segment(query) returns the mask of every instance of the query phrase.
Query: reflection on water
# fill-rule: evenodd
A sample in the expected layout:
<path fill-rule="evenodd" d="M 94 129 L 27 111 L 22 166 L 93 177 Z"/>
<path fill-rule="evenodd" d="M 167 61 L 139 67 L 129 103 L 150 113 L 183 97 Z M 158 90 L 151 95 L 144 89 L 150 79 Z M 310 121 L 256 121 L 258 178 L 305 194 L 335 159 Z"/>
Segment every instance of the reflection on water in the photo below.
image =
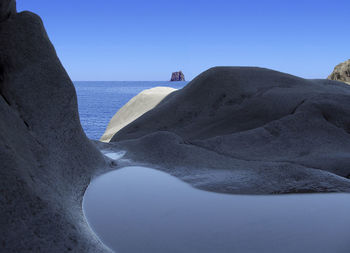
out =
<path fill-rule="evenodd" d="M 126 153 L 125 151 L 113 152 L 103 151 L 102 149 L 102 153 L 106 156 L 114 160 L 118 160 L 122 158 Z"/>
<path fill-rule="evenodd" d="M 350 253 L 350 194 L 323 194 L 301 195 L 260 196 L 230 195 L 200 191 L 165 173 L 144 167 L 128 167 L 123 169 L 111 172 L 103 175 L 92 182 L 87 191 L 84 198 L 84 211 L 90 225 L 103 242 L 115 251 L 122 252 L 133 252 L 168 253 L 172 252 L 229 253 L 235 252 L 240 253 L 252 252 L 281 253 L 311 252 L 326 253 Z"/>

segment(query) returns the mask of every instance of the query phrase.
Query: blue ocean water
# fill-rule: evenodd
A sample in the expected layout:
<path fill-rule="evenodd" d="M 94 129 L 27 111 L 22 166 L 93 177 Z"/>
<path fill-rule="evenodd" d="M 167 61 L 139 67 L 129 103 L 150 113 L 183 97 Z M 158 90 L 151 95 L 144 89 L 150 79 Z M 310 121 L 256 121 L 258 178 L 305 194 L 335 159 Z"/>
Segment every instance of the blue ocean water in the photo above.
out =
<path fill-rule="evenodd" d="M 155 81 L 87 81 L 76 81 L 74 84 L 76 89 L 78 100 L 78 104 L 81 124 L 88 138 L 95 140 L 99 140 L 106 128 L 110 120 L 117 111 L 133 97 L 143 90 L 159 86 L 171 87 L 179 89 L 185 86 L 189 82 L 177 82 Z"/>

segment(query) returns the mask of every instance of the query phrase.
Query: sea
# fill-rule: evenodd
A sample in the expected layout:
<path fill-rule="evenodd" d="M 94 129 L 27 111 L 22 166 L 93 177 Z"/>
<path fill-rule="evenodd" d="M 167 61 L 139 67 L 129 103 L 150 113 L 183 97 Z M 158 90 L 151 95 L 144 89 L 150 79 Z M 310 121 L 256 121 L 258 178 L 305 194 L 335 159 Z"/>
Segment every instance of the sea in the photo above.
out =
<path fill-rule="evenodd" d="M 74 84 L 77 94 L 80 119 L 83 128 L 88 138 L 95 140 L 99 140 L 103 134 L 110 120 L 116 112 L 132 98 L 142 91 L 151 88 L 159 86 L 170 87 L 180 89 L 184 87 L 188 82 L 153 81 L 75 81 Z"/>

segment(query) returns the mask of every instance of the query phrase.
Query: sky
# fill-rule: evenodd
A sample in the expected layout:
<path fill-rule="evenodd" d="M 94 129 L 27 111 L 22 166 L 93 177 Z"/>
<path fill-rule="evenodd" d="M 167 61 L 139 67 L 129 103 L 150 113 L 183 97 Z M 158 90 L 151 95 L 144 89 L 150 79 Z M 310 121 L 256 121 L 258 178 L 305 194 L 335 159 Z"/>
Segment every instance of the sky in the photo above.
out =
<path fill-rule="evenodd" d="M 80 0 L 17 0 L 18 11 L 28 10 L 39 14 L 43 20 L 47 31 L 61 61 L 72 79 L 76 81 L 151 81 L 170 80 L 171 72 L 182 70 L 189 81 L 210 67 L 219 66 L 255 66 L 269 68 L 307 78 L 326 78 L 337 64 L 350 58 L 349 0 L 230 0 L 182 0 L 172 1 L 106 0 L 102 1 Z"/>

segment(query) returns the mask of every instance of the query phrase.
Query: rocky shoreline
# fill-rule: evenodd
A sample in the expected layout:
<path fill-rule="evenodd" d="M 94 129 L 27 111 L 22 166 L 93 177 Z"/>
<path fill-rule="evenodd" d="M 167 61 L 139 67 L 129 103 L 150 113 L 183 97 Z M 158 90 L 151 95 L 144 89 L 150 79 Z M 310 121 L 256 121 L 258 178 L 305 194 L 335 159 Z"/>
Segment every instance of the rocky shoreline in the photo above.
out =
<path fill-rule="evenodd" d="M 3 119 L 0 123 L 0 158 L 1 162 L 0 193 L 0 252 L 111 252 L 99 240 L 90 228 L 83 214 L 82 203 L 84 192 L 92 179 L 105 172 L 130 165 L 144 165 L 165 171 L 200 189 L 228 193 L 253 194 L 268 194 L 314 192 L 350 192 L 349 168 L 350 134 L 350 88 L 346 84 L 328 80 L 308 80 L 266 69 L 235 67 L 222 67 L 209 69 L 197 77 L 183 89 L 169 93 L 144 111 L 136 111 L 131 123 L 114 133 L 110 143 L 92 142 L 85 135 L 80 124 L 74 87 L 58 58 L 39 17 L 31 12 L 16 13 L 14 0 L 4 0 L 0 4 L 0 110 Z M 101 151 L 127 151 L 122 160 L 114 161 L 102 155 Z"/>

